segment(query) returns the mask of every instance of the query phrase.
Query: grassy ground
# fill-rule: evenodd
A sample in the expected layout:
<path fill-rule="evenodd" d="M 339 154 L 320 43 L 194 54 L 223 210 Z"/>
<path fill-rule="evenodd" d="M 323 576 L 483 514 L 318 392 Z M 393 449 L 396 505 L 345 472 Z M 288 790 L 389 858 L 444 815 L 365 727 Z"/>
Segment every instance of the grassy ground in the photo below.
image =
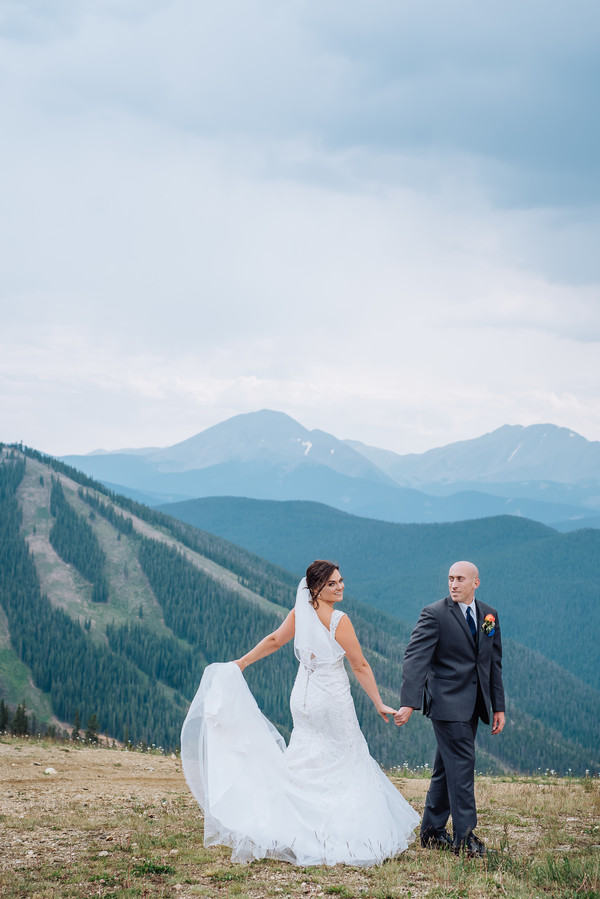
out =
<path fill-rule="evenodd" d="M 417 843 L 397 859 L 367 870 L 343 866 L 303 869 L 270 861 L 241 866 L 230 864 L 228 849 L 202 847 L 202 816 L 185 785 L 179 759 L 154 753 L 75 747 L 64 744 L 3 737 L 0 743 L 0 896 L 34 899 L 104 896 L 131 897 L 337 897 L 471 899 L 482 897 L 589 899 L 600 896 L 600 783 L 597 779 L 525 778 L 477 778 L 477 790 L 480 813 L 479 835 L 500 851 L 488 864 L 421 849 Z M 392 778 L 404 795 L 421 813 L 428 783 L 426 779 L 408 776 Z"/>
<path fill-rule="evenodd" d="M 8 621 L 4 611 L 0 606 L 0 681 L 2 697 L 7 704 L 13 708 L 23 701 L 29 713 L 33 712 L 39 720 L 58 723 L 53 717 L 51 704 L 49 696 L 41 692 L 32 682 L 30 669 L 20 660 L 11 643 L 9 636 Z"/>

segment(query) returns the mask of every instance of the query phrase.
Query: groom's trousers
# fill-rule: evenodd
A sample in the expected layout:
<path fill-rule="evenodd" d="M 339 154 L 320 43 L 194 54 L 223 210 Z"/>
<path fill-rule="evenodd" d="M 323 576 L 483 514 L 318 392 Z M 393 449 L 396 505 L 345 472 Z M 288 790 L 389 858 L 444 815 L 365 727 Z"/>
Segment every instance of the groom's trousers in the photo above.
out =
<path fill-rule="evenodd" d="M 476 710 L 470 721 L 463 722 L 443 721 L 431 718 L 437 742 L 437 748 L 432 776 L 427 796 L 421 827 L 421 836 L 426 838 L 438 836 L 444 831 L 450 814 L 453 822 L 453 842 L 456 847 L 460 847 L 477 824 L 477 817 L 474 790 L 475 756 L 475 740 L 479 716 Z"/>

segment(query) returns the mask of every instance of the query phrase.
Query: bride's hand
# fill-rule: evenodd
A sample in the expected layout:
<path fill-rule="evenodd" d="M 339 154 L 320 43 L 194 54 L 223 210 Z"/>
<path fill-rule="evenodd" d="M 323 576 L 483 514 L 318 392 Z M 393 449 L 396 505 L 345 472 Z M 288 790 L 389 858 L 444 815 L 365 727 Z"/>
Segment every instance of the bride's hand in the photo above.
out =
<path fill-rule="evenodd" d="M 244 666 L 241 659 L 236 659 L 238 660 L 233 660 L 234 662 L 240 669 L 242 671 L 244 670 Z"/>
<path fill-rule="evenodd" d="M 388 715 L 394 715 L 395 711 L 396 710 L 387 705 L 383 704 L 377 707 L 377 712 L 383 719 L 388 724 Z"/>

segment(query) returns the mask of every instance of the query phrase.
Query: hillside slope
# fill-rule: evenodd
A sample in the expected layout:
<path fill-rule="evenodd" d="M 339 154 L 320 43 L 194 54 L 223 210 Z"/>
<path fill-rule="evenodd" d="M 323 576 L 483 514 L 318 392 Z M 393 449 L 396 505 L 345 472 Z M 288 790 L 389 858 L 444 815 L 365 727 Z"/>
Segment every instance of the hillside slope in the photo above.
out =
<path fill-rule="evenodd" d="M 422 606 L 447 594 L 447 570 L 455 559 L 472 558 L 480 568 L 482 582 L 477 594 L 498 609 L 504 634 L 557 663 L 594 688 L 600 689 L 600 653 L 597 635 L 600 628 L 600 605 L 598 601 L 598 566 L 600 558 L 600 532 L 591 529 L 562 534 L 535 522 L 509 516 L 448 524 L 405 525 L 355 517 L 316 503 L 281 503 L 221 497 L 197 500 L 161 507 L 166 511 L 196 526 L 218 534 L 294 572 L 301 572 L 304 558 L 320 555 L 338 560 L 352 594 L 405 621 L 415 623 Z M 574 628 L 568 626 L 566 612 L 581 624 Z"/>
<path fill-rule="evenodd" d="M 28 700 L 29 710 L 36 704 L 36 718 L 46 720 L 49 706 L 61 726 L 71 725 L 77 712 L 83 722 L 95 713 L 104 732 L 121 740 L 177 746 L 180 726 L 206 663 L 238 657 L 279 623 L 292 603 L 298 579 L 219 538 L 203 534 L 123 498 L 109 497 L 83 476 L 35 453 L 28 456 L 14 492 L 2 485 L 2 537 L 0 603 L 5 612 L 4 643 L 10 644 L 9 675 L 0 682 L 0 696 L 13 706 L 22 700 L 20 678 L 12 677 L 13 668 L 27 671 L 37 694 Z M 94 585 L 83 577 L 74 564 L 66 564 L 53 546 L 51 534 L 57 523 L 51 512 L 51 497 L 57 481 L 80 523 L 89 524 L 105 557 L 104 575 L 109 585 L 107 602 L 92 602 Z M 248 671 L 248 679 L 262 709 L 287 735 L 291 726 L 288 701 L 296 667 L 291 646 Z M 414 728 L 411 741 L 401 739 L 382 723 L 362 694 L 357 701 L 359 716 L 369 730 L 372 751 L 389 765 L 430 757 L 431 737 L 423 721 Z M 383 685 L 396 681 L 387 669 L 396 670 L 404 629 L 394 622 L 389 633 L 370 625 L 367 607 L 363 642 Z M 0 474 L 24 464 L 20 453 L 5 452 Z M 360 629 L 362 616 L 357 612 L 353 615 Z M 492 769 L 499 765 L 483 754 Z"/>
<path fill-rule="evenodd" d="M 0 468 L 0 603 L 4 612 L 4 643 L 36 687 L 40 710 L 50 707 L 61 727 L 97 714 L 100 729 L 114 738 L 176 747 L 183 717 L 206 663 L 234 658 L 276 626 L 292 603 L 297 577 L 228 542 L 120 497 L 108 494 L 84 476 L 38 454 L 5 450 Z M 574 727 L 570 705 L 558 700 L 557 683 L 567 674 L 546 664 L 546 689 L 532 691 L 523 676 L 515 677 L 509 696 L 511 723 L 499 741 L 482 730 L 478 762 L 479 770 L 594 769 L 598 764 L 597 744 L 591 735 L 600 711 L 599 695 L 573 679 L 569 683 L 581 710 Z M 410 626 L 373 608 L 349 600 L 345 603 L 387 700 L 397 706 L 402 656 Z M 387 766 L 431 762 L 433 742 L 430 724 L 417 715 L 406 730 L 385 727 L 360 689 L 354 688 L 358 715 L 374 755 Z M 248 680 L 264 712 L 287 734 L 290 728 L 288 700 L 296 668 L 291 646 L 248 670 Z M 17 679 L 1 677 L 0 696 L 10 703 L 21 700 Z M 85 540 L 93 549 L 98 568 L 86 567 L 74 551 Z M 524 649 L 507 650 L 516 674 Z"/>

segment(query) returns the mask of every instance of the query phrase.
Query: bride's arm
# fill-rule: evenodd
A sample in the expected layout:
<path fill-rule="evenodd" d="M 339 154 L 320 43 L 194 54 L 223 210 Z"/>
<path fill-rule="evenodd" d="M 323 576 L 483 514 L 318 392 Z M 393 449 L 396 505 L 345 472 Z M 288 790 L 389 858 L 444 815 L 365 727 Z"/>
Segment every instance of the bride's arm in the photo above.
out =
<path fill-rule="evenodd" d="M 344 649 L 346 656 L 355 675 L 361 686 L 372 701 L 381 717 L 388 723 L 388 714 L 393 715 L 395 710 L 383 703 L 371 667 L 365 658 L 351 622 L 346 614 L 340 620 L 335 633 L 336 642 Z"/>
<path fill-rule="evenodd" d="M 295 613 L 293 609 L 285 619 L 278 629 L 264 638 L 251 650 L 241 658 L 235 661 L 242 671 L 249 665 L 273 653 L 287 643 L 294 637 L 295 629 Z"/>

